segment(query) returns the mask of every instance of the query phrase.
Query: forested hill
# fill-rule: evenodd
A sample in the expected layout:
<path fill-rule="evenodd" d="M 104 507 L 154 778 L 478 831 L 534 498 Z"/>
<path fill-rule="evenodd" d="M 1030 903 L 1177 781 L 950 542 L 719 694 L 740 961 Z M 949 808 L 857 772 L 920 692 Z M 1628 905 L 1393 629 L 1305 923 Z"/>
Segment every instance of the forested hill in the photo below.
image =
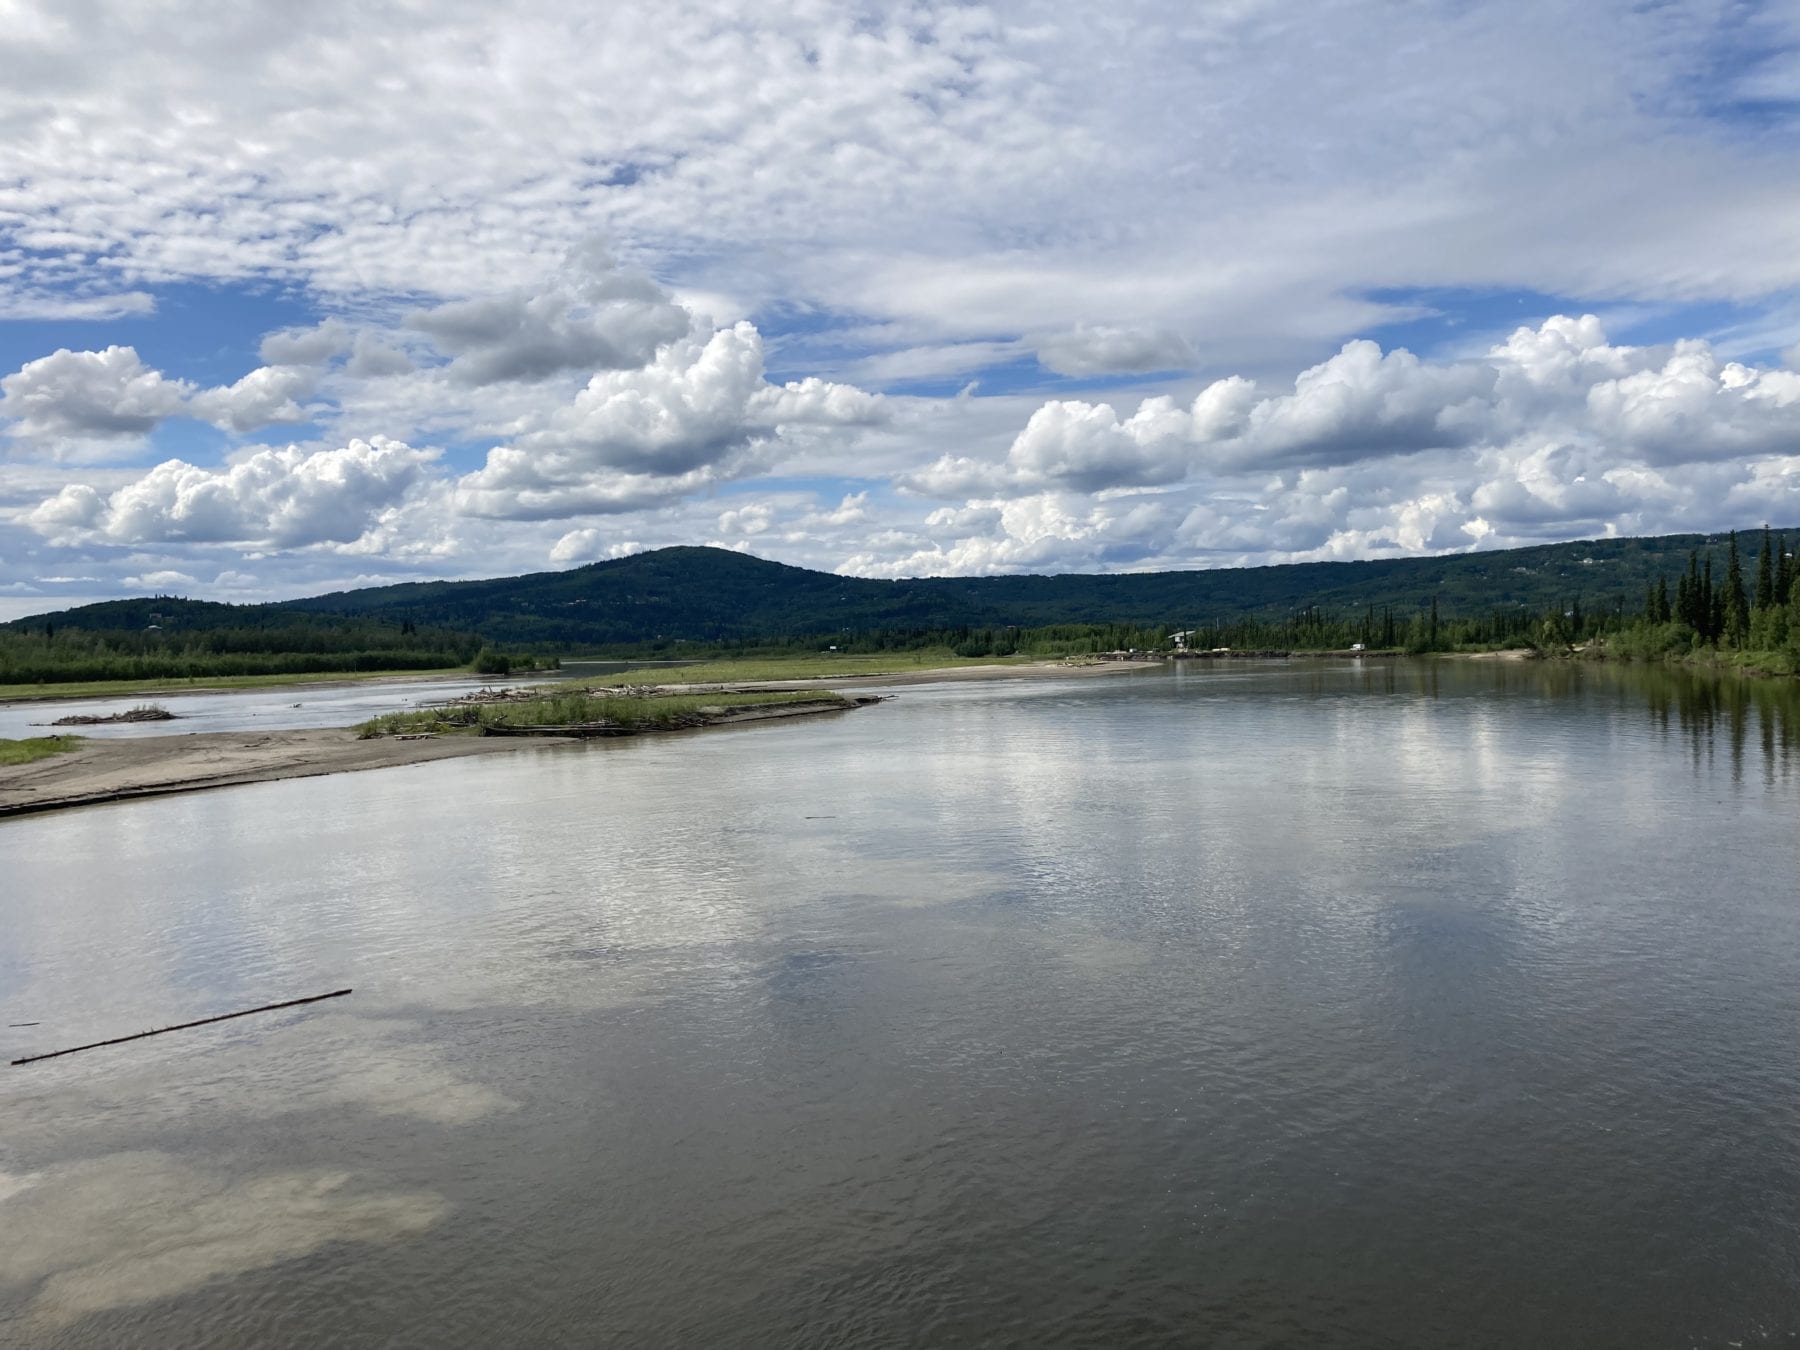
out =
<path fill-rule="evenodd" d="M 1674 583 L 1691 549 L 1723 555 L 1725 536 L 1679 535 L 1557 544 L 1449 557 L 1129 574 L 947 578 L 888 581 L 848 578 L 784 565 L 724 550 L 694 547 L 670 548 L 564 571 L 482 581 L 417 583 L 333 594 L 287 604 L 288 608 L 356 613 L 430 626 L 477 631 L 492 641 L 550 645 L 629 643 L 671 638 L 709 640 L 886 629 L 937 629 L 1088 622 L 1193 625 L 1313 607 L 1344 613 L 1389 607 L 1407 615 L 1436 602 L 1447 617 L 1520 606 L 1538 612 L 1575 602 L 1594 611 L 1621 601 L 1629 611 L 1641 606 L 1646 587 L 1660 576 Z"/>
<path fill-rule="evenodd" d="M 480 581 L 409 583 L 252 607 L 160 599 L 111 602 L 1 625 L 12 630 L 141 628 L 159 620 L 170 630 L 263 630 L 256 644 L 298 647 L 360 640 L 371 646 L 467 647 L 472 635 L 501 643 L 564 649 L 673 639 L 720 640 L 830 633 L 1089 623 L 1195 626 L 1316 607 L 1336 614 L 1360 614 L 1371 607 L 1407 616 L 1436 603 L 1445 617 L 1522 607 L 1537 613 L 1574 604 L 1591 611 L 1641 608 L 1646 587 L 1662 576 L 1674 584 L 1692 550 L 1724 556 L 1725 536 L 1679 535 L 1557 544 L 1447 557 L 1129 574 L 947 578 L 888 581 L 840 577 L 712 548 L 674 547 L 567 570 Z"/>

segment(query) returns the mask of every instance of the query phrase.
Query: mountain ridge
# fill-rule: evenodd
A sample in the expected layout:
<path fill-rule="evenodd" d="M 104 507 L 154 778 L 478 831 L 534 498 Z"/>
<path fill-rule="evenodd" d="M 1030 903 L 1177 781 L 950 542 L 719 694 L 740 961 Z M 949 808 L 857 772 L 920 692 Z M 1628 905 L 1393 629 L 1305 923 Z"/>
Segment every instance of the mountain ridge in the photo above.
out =
<path fill-rule="evenodd" d="M 183 626 L 241 626 L 334 615 L 473 632 L 493 642 L 570 648 L 681 640 L 702 642 L 888 629 L 912 630 L 1084 623 L 1163 623 L 1182 626 L 1315 606 L 1334 613 L 1388 607 L 1408 613 L 1437 602 L 1445 615 L 1484 613 L 1498 607 L 1550 608 L 1575 600 L 1588 607 L 1620 605 L 1632 613 L 1655 577 L 1675 578 L 1691 549 L 1722 554 L 1726 535 L 1686 534 L 1561 542 L 1514 549 L 1427 557 L 1125 573 L 874 579 L 838 576 L 714 547 L 676 546 L 562 570 L 465 581 L 419 581 L 250 605 L 151 597 L 108 602 L 20 619 L 4 626 L 141 627 L 166 611 L 180 610 Z M 1754 532 L 1739 537 L 1747 567 L 1760 544 Z"/>

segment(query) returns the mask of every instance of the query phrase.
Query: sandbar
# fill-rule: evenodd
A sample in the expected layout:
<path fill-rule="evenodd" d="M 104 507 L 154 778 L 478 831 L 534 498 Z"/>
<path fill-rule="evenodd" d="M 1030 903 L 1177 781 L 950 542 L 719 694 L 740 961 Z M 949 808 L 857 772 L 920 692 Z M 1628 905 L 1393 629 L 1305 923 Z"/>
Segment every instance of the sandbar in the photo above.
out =
<path fill-rule="evenodd" d="M 360 739 L 352 728 L 260 732 L 208 732 L 160 736 L 87 740 L 76 750 L 23 765 L 0 768 L 0 817 L 85 805 L 260 782 L 420 763 L 439 759 L 514 751 L 532 742 L 474 736 Z"/>
<path fill-rule="evenodd" d="M 89 739 L 74 751 L 21 765 L 0 767 L 0 817 L 254 783 L 408 765 L 473 755 L 505 753 L 574 741 L 556 736 L 443 736 L 359 738 L 354 728 L 272 731 L 199 732 L 159 736 Z M 722 689 L 771 691 L 1110 674 L 1147 667 L 1123 663 L 1044 664 L 964 666 L 869 676 L 845 676 L 729 685 L 665 686 L 672 693 L 699 693 Z M 711 719 L 709 725 L 720 726 L 838 711 L 856 706 L 854 702 L 842 705 L 792 704 L 736 709 Z"/>

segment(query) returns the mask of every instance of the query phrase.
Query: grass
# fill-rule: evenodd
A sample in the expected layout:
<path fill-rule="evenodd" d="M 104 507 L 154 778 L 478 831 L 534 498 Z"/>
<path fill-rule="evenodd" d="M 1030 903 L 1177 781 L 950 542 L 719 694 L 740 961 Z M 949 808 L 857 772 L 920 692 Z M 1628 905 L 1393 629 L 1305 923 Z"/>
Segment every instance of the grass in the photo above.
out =
<path fill-rule="evenodd" d="M 1042 658 L 1022 657 L 958 657 L 943 650 L 870 655 L 806 654 L 801 656 L 712 661 L 692 666 L 635 670 L 579 681 L 585 687 L 660 684 L 708 684 L 872 676 L 983 665 L 1019 663 Z"/>
<path fill-rule="evenodd" d="M 0 702 L 49 699 L 100 698 L 139 694 L 168 694 L 388 679 L 409 679 L 470 674 L 465 666 L 432 670 L 323 673 L 199 677 L 0 685 Z"/>
<path fill-rule="evenodd" d="M 0 739 L 0 766 L 12 766 L 30 763 L 74 750 L 79 745 L 81 738 L 73 735 L 56 735 L 23 739 Z"/>
<path fill-rule="evenodd" d="M 773 704 L 808 703 L 840 698 L 828 692 L 620 696 L 592 695 L 580 690 L 535 699 L 453 705 L 382 715 L 363 723 L 358 729 L 361 738 L 424 732 L 452 733 L 477 731 L 484 726 L 543 726 L 602 725 L 628 730 L 664 730 L 704 724 L 718 713 Z"/>

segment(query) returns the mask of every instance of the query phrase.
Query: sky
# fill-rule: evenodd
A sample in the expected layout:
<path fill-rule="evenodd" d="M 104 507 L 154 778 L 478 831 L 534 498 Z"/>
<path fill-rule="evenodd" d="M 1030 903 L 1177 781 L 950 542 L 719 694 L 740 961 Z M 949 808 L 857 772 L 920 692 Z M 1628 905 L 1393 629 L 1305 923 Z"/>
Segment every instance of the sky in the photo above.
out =
<path fill-rule="evenodd" d="M 260 601 L 408 579 L 508 575 L 695 543 L 866 577 L 1156 570 L 1445 553 L 1580 538 L 1800 523 L 1800 3 L 1751 0 L 1224 0 L 919 4 L 334 0 L 207 7 L 159 0 L 0 1 L 0 619 L 133 593 Z"/>

